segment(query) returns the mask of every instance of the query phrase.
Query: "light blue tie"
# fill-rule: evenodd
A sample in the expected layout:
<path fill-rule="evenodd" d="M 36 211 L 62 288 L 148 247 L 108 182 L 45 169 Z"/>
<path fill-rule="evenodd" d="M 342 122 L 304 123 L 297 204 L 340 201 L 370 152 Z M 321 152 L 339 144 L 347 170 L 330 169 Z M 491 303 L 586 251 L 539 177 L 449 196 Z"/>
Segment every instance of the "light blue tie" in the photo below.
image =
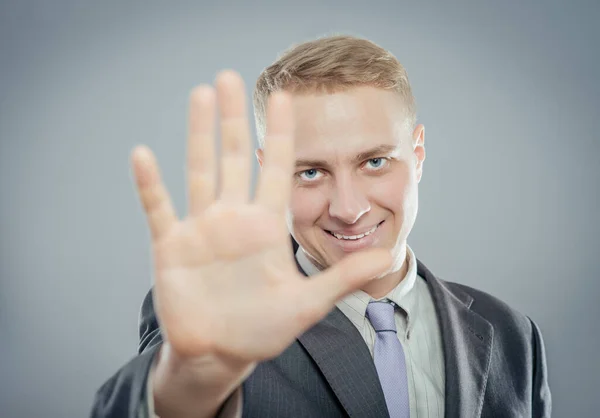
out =
<path fill-rule="evenodd" d="M 390 418 L 409 418 L 410 414 L 409 403 L 406 364 L 404 352 L 401 344 L 397 336 L 394 314 L 394 305 L 387 302 L 369 302 L 366 314 L 376 332 L 376 338 L 374 348 L 374 360 L 389 412 Z"/>

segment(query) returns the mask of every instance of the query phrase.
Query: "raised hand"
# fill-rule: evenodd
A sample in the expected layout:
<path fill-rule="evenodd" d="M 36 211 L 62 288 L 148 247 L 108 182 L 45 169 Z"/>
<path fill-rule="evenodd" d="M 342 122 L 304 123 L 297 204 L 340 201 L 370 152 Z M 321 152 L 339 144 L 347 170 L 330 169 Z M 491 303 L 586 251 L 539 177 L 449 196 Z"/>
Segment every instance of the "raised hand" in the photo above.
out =
<path fill-rule="evenodd" d="M 132 153 L 132 162 L 141 201 L 146 213 L 151 232 L 155 272 L 154 304 L 165 342 L 181 357 L 191 358 L 212 354 L 251 363 L 277 356 L 303 332 L 326 315 L 338 300 L 390 267 L 392 258 L 386 250 L 371 250 L 351 255 L 320 274 L 307 279 L 298 272 L 293 257 L 285 217 L 292 187 L 294 160 L 292 96 L 278 91 L 270 97 L 267 112 L 267 130 L 264 162 L 254 199 L 250 200 L 251 158 L 251 142 L 244 85 L 239 75 L 229 70 L 218 74 L 215 91 L 211 86 L 196 87 L 190 95 L 188 158 L 189 214 L 179 220 L 162 181 L 156 161 L 151 151 L 142 145 Z M 221 155 L 217 160 L 214 135 L 217 101 L 220 115 Z"/>

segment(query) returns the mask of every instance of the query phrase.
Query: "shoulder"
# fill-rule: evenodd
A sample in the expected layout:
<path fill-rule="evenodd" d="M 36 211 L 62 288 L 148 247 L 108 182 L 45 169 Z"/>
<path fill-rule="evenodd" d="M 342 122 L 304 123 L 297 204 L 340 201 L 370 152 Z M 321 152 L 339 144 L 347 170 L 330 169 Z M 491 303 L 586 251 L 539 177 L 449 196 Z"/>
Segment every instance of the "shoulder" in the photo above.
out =
<path fill-rule="evenodd" d="M 160 333 L 160 329 L 154 308 L 153 299 L 153 288 L 150 288 L 146 294 L 141 305 L 140 309 L 138 325 L 139 335 L 139 340 L 138 353 L 142 353 L 147 349 L 161 342 L 162 338 Z"/>
<path fill-rule="evenodd" d="M 421 260 L 417 259 L 417 268 L 418 274 L 428 283 L 435 305 L 441 305 L 436 308 L 444 310 L 443 306 L 465 307 L 475 313 L 482 317 L 493 325 L 499 325 L 506 328 L 517 329 L 530 330 L 532 325 L 530 319 L 524 314 L 497 297 L 479 289 L 457 282 L 447 280 L 433 273 Z"/>
<path fill-rule="evenodd" d="M 539 330 L 531 318 L 517 309 L 511 306 L 499 298 L 479 289 L 459 283 L 438 279 L 451 293 L 455 294 L 469 295 L 469 309 L 483 318 L 491 324 L 494 330 L 495 338 L 509 341 L 522 340 L 523 343 L 528 345 L 539 336 Z"/>

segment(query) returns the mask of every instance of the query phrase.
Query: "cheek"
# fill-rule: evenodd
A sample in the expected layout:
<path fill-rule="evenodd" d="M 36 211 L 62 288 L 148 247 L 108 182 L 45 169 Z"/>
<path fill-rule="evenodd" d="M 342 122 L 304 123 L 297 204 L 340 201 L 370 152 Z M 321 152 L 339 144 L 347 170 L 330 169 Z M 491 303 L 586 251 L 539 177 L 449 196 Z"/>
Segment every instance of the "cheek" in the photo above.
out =
<path fill-rule="evenodd" d="M 297 188 L 292 191 L 290 211 L 293 217 L 293 222 L 296 227 L 303 227 L 312 226 L 323 214 L 325 210 L 327 200 L 323 193 L 316 189 L 305 189 Z"/>
<path fill-rule="evenodd" d="M 373 181 L 370 187 L 370 194 L 373 200 L 377 205 L 397 214 L 401 215 L 414 199 L 415 190 L 416 186 L 414 170 L 410 170 L 408 164 L 400 163 L 392 171 L 383 177 Z"/>

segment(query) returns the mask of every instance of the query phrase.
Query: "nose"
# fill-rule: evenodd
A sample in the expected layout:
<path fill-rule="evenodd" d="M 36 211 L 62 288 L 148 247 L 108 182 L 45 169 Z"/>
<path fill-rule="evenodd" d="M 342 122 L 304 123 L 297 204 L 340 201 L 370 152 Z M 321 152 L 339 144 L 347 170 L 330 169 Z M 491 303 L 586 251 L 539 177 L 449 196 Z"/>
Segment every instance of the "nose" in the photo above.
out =
<path fill-rule="evenodd" d="M 357 222 L 363 214 L 367 213 L 371 209 L 369 201 L 365 193 L 349 178 L 342 178 L 337 181 L 332 196 L 329 207 L 329 215 L 342 221 L 347 224 L 353 224 Z"/>

